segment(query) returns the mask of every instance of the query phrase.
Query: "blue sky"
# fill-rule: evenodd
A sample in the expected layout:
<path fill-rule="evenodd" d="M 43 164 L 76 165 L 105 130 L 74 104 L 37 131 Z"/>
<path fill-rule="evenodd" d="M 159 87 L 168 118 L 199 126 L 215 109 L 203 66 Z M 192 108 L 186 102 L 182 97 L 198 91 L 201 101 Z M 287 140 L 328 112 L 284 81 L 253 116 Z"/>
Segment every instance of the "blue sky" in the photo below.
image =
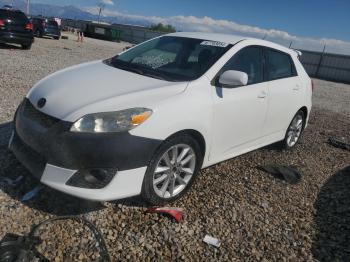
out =
<path fill-rule="evenodd" d="M 60 5 L 73 5 L 93 14 L 98 14 L 97 4 L 104 1 L 106 5 L 103 16 L 116 17 L 115 21 L 119 21 L 133 24 L 146 25 L 157 23 L 172 24 L 178 31 L 193 31 L 226 33 L 252 37 L 263 38 L 287 46 L 292 44 L 292 48 L 305 50 L 322 51 L 325 44 L 328 53 L 350 54 L 350 0 L 245 0 L 241 1 L 227 0 L 59 0 L 30 0 L 33 2 Z"/>
<path fill-rule="evenodd" d="M 141 0 L 103 0 L 109 2 L 113 1 L 115 3 L 106 6 L 106 10 L 112 10 L 134 15 L 167 17 L 180 15 L 202 17 L 206 16 L 216 19 L 222 19 L 236 22 L 240 24 L 254 26 L 267 29 L 274 29 L 286 31 L 290 34 L 304 37 L 321 38 L 332 38 L 350 41 L 350 17 L 349 13 L 350 9 L 350 0 L 247 0 L 241 1 L 225 0 Z M 49 3 L 53 4 L 66 5 L 72 4 L 83 8 L 92 7 L 97 5 L 98 0 L 63 0 L 59 1 L 51 0 L 36 0 L 33 2 Z"/>

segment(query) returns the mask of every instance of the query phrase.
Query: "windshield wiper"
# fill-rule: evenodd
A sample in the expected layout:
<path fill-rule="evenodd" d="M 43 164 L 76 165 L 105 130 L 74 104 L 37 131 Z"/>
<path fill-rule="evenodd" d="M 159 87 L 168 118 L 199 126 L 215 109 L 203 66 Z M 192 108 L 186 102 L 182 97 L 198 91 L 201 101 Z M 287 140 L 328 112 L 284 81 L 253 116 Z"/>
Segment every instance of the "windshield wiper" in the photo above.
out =
<path fill-rule="evenodd" d="M 159 79 L 160 80 L 169 81 L 169 79 L 165 77 L 164 76 L 162 73 L 154 72 L 155 71 L 149 72 L 143 71 L 143 75 Z"/>
<path fill-rule="evenodd" d="M 142 75 L 143 73 L 143 71 L 139 69 L 132 67 L 121 64 L 111 64 L 115 67 L 123 70 L 129 71 Z"/>
<path fill-rule="evenodd" d="M 166 74 L 161 72 L 157 71 L 150 67 L 149 68 L 135 63 L 127 62 L 120 63 L 120 62 L 116 60 L 112 60 L 107 62 L 117 68 L 128 71 L 136 73 L 140 75 L 146 76 L 166 81 L 176 81 L 176 80 L 166 76 Z"/>
<path fill-rule="evenodd" d="M 131 71 L 133 72 L 141 75 L 150 77 L 159 79 L 160 80 L 167 80 L 167 78 L 161 73 L 157 72 L 152 69 L 150 69 L 138 66 L 134 64 L 130 63 L 130 65 L 128 66 L 120 66 L 126 69 L 125 70 Z"/>

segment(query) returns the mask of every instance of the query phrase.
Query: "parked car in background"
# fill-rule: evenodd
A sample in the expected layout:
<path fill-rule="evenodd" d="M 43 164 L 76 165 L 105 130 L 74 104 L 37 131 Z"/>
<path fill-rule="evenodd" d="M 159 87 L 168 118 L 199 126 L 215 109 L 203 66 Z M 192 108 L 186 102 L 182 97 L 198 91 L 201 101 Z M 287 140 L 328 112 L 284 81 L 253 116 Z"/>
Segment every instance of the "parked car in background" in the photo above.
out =
<path fill-rule="evenodd" d="M 20 44 L 23 49 L 30 49 L 34 41 L 33 32 L 33 26 L 27 17 L 23 12 L 9 8 L 0 9 L 0 43 L 9 43 Z"/>
<path fill-rule="evenodd" d="M 203 168 L 279 141 L 284 148 L 289 149 L 297 144 L 309 118 L 312 100 L 312 82 L 300 62 L 298 52 L 271 42 L 230 35 L 202 33 L 174 33 L 142 43 L 110 59 L 82 64 L 55 73 L 38 82 L 29 92 L 17 111 L 15 117 L 15 128 L 10 143 L 10 148 L 21 162 L 43 183 L 60 191 L 86 199 L 105 201 L 140 195 L 151 204 L 159 205 L 176 200 L 190 188 L 199 172 Z"/>
<path fill-rule="evenodd" d="M 61 32 L 60 27 L 57 22 L 53 19 L 49 19 L 38 17 L 34 17 L 33 19 L 32 17 L 33 29 L 34 35 L 37 37 L 41 37 L 45 36 L 52 37 L 57 40 L 61 38 Z"/>

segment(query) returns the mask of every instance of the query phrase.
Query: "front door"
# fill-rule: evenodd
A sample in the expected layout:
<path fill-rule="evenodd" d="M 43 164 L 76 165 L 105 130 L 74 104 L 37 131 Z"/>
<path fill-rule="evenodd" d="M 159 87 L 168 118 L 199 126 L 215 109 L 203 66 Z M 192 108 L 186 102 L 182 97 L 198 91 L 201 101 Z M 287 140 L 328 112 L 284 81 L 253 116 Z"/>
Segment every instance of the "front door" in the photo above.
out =
<path fill-rule="evenodd" d="M 268 83 L 264 81 L 263 63 L 264 63 L 262 48 L 255 46 L 250 46 L 242 49 L 235 54 L 222 69 L 218 75 L 228 70 L 235 70 L 247 73 L 248 77 L 248 85 L 234 88 L 228 88 L 220 87 L 218 83 L 213 90 L 214 109 L 213 124 L 213 137 L 210 157 L 213 162 L 217 159 L 229 158 L 235 151 L 239 147 L 252 143 L 261 137 L 267 110 L 268 88 Z"/>

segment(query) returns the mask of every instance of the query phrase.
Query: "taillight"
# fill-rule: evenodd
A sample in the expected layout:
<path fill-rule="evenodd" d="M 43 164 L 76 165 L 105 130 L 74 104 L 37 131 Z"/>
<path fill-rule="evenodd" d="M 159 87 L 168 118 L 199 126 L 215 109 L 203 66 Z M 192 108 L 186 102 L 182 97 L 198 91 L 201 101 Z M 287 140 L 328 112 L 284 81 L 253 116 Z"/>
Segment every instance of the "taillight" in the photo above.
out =
<path fill-rule="evenodd" d="M 33 30 L 33 24 L 31 23 L 27 23 L 25 27 L 26 30 Z"/>
<path fill-rule="evenodd" d="M 315 81 L 311 80 L 311 88 L 313 92 L 314 90 L 314 82 Z"/>
<path fill-rule="evenodd" d="M 4 27 L 5 25 L 5 20 L 0 19 L 0 27 Z"/>

